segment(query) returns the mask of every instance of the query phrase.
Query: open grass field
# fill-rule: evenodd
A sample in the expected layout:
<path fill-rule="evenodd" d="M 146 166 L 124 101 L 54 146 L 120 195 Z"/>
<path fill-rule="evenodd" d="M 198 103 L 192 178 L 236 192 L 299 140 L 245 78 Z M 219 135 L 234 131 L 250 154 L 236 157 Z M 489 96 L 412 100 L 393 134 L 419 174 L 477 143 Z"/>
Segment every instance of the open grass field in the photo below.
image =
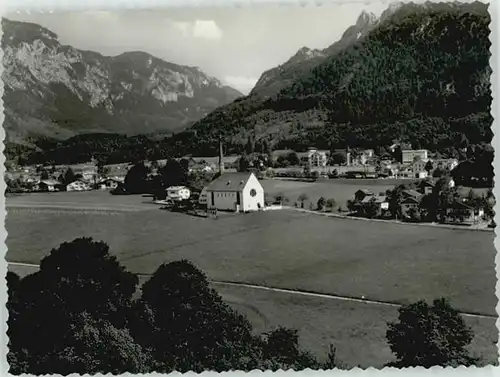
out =
<path fill-rule="evenodd" d="M 288 180 L 272 179 L 262 180 L 261 183 L 265 190 L 266 194 L 272 198 L 276 195 L 282 193 L 290 200 L 292 206 L 299 196 L 304 193 L 308 196 L 308 200 L 305 202 L 306 208 L 311 201 L 315 205 L 320 197 L 327 199 L 331 198 L 335 199 L 337 205 L 345 209 L 347 200 L 351 199 L 356 191 L 360 189 L 368 189 L 376 194 L 383 193 L 389 189 L 393 189 L 396 184 L 408 182 L 403 180 L 369 180 L 343 179 L 319 180 L 315 182 L 305 182 Z"/>
<path fill-rule="evenodd" d="M 230 304 L 249 318 L 254 325 L 255 330 L 260 333 L 275 328 L 280 325 L 299 329 L 300 341 L 301 345 L 311 351 L 320 358 L 325 359 L 331 342 L 336 347 L 338 360 L 350 367 L 359 366 L 363 368 L 370 367 L 381 367 L 387 362 L 394 359 L 385 337 L 388 322 L 397 320 L 397 308 L 387 307 L 362 303 L 331 300 L 315 297 L 306 297 L 277 292 L 262 291 L 233 287 L 221 287 L 217 285 L 215 287 Z M 469 350 L 475 355 L 481 357 L 484 363 L 497 363 L 498 359 L 496 345 L 498 334 L 494 319 L 465 318 L 466 323 L 473 329 L 475 336 Z"/>
<path fill-rule="evenodd" d="M 36 263 L 62 242 L 85 236 L 108 242 L 112 251 L 127 268 L 137 273 L 152 273 L 161 263 L 184 258 L 191 260 L 206 273 L 210 280 L 240 282 L 280 288 L 294 289 L 402 303 L 423 299 L 429 300 L 442 296 L 449 297 L 455 307 L 463 311 L 494 315 L 497 301 L 494 289 L 496 283 L 494 257 L 493 232 L 478 232 L 328 218 L 288 210 L 224 216 L 214 220 L 161 211 L 146 198 L 138 196 L 112 196 L 104 192 L 31 195 L 7 198 L 8 261 Z M 380 366 L 391 358 L 384 337 L 387 322 L 397 316 L 396 308 L 241 288 L 215 286 L 227 301 L 247 314 L 257 327 L 267 328 L 282 324 L 299 328 L 302 343 L 319 355 L 325 355 L 330 341 L 337 346 L 340 359 L 350 365 L 356 365 L 363 359 L 363 366 Z M 493 319 L 469 319 L 476 334 L 473 350 L 490 361 L 495 360 L 497 332 Z M 20 265 L 14 271 L 22 273 Z"/>
<path fill-rule="evenodd" d="M 408 184 L 415 180 L 409 179 L 331 179 L 319 180 L 315 182 L 304 182 L 292 180 L 270 179 L 260 181 L 267 195 L 273 198 L 275 195 L 283 193 L 290 201 L 291 206 L 297 200 L 298 196 L 304 193 L 309 197 L 305 204 L 308 208 L 310 201 L 315 206 L 319 198 L 324 197 L 325 199 L 334 198 L 338 206 L 346 209 L 346 202 L 351 199 L 356 191 L 360 189 L 366 189 L 370 190 L 375 194 L 384 193 L 388 190 L 392 190 L 396 185 L 403 184 Z M 487 194 L 488 188 L 474 188 L 473 192 L 479 196 Z M 466 197 L 469 192 L 470 187 L 458 187 L 459 194 Z"/>

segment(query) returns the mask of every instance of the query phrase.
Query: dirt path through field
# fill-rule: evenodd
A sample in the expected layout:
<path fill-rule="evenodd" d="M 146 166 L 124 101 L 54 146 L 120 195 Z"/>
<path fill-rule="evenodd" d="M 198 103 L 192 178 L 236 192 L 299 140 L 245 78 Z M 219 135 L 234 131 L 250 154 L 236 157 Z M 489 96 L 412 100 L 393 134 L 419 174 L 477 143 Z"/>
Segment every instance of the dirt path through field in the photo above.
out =
<path fill-rule="evenodd" d="M 231 286 L 249 289 L 269 291 L 281 293 L 319 298 L 330 300 L 334 300 L 363 303 L 370 305 L 377 305 L 393 307 L 401 307 L 402 305 L 398 303 L 371 299 L 362 297 L 350 297 L 331 294 L 327 294 L 298 290 L 287 289 L 235 282 L 219 281 L 210 280 L 210 283 L 216 286 Z M 21 271 L 21 276 L 34 272 L 39 269 L 39 264 L 34 264 L 18 262 L 7 262 L 9 266 L 16 267 L 23 269 L 24 275 Z M 246 303 L 240 299 L 235 297 L 227 297 L 227 301 L 228 301 L 237 305 L 248 306 L 262 321 L 266 322 L 267 320 L 257 308 Z M 465 317 L 488 319 L 495 319 L 499 316 L 478 313 L 464 312 L 458 312 Z M 148 274 L 136 274 L 140 277 L 146 278 L 152 275 Z M 20 271 L 14 271 L 18 273 Z"/>

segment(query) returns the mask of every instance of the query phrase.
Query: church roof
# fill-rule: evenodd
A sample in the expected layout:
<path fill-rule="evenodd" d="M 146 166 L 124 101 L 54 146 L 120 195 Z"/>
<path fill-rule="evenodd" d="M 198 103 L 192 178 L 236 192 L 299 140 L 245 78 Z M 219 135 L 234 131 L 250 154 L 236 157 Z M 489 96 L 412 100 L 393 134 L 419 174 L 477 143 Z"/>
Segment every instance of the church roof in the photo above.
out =
<path fill-rule="evenodd" d="M 207 187 L 207 191 L 237 192 L 241 191 L 246 185 L 248 181 L 253 173 L 249 172 L 245 172 L 241 173 L 224 173 L 219 177 L 210 183 Z"/>

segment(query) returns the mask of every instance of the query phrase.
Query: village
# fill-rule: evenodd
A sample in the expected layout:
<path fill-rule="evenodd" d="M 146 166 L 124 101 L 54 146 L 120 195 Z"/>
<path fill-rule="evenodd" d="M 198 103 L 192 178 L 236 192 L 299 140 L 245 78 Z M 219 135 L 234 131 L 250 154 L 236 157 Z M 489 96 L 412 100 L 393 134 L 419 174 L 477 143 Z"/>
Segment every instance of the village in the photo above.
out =
<path fill-rule="evenodd" d="M 207 216 L 217 216 L 217 212 L 247 212 L 277 209 L 285 207 L 310 210 L 323 213 L 329 212 L 344 217 L 361 217 L 418 223 L 422 222 L 467 225 L 481 228 L 494 227 L 493 212 L 494 200 L 491 188 L 472 188 L 456 183 L 453 174 L 460 165 L 459 160 L 452 158 L 430 158 L 430 152 L 424 149 L 415 150 L 400 144 L 394 144 L 378 155 L 373 149 L 325 151 L 311 147 L 306 151 L 276 150 L 266 155 L 254 154 L 239 156 L 224 156 L 221 143 L 218 157 L 187 157 L 175 159 L 186 173 L 186 179 L 182 183 L 164 187 L 161 194 L 149 192 L 141 194 L 151 194 L 152 200 L 162 208 L 196 213 L 203 212 Z M 120 195 L 128 194 L 126 187 L 126 176 L 133 164 L 101 165 L 94 159 L 88 163 L 70 166 L 37 166 L 11 167 L 6 174 L 7 192 L 13 194 L 40 192 L 79 192 L 97 190 L 108 190 L 111 194 Z M 331 186 L 331 191 L 304 206 L 309 194 L 306 190 L 292 203 L 286 192 L 266 192 L 265 187 L 268 180 L 307 182 L 312 186 L 317 182 L 332 181 L 366 181 L 367 185 L 352 192 L 349 198 L 337 197 L 335 184 Z M 147 170 L 147 180 L 152 181 L 159 177 L 161 168 L 166 165 L 167 160 L 141 162 Z M 376 183 L 394 183 L 393 188 L 378 192 Z"/>

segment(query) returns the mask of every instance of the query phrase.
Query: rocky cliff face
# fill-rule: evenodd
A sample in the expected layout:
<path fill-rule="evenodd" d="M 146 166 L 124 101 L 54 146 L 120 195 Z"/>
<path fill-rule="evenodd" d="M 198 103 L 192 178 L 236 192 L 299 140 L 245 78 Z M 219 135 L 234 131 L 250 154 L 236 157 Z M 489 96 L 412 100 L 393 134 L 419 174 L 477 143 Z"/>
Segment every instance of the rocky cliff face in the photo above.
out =
<path fill-rule="evenodd" d="M 230 102 L 242 94 L 217 80 L 203 73 L 199 68 L 177 65 L 162 60 L 143 52 L 129 52 L 113 57 L 107 57 L 95 52 L 78 50 L 70 46 L 62 46 L 54 33 L 36 24 L 13 21 L 2 19 L 3 37 L 2 41 L 4 70 L 3 77 L 5 88 L 4 101 L 8 139 L 12 141 L 41 136 L 65 138 L 83 132 L 109 132 L 133 134 L 156 132 L 168 132 L 180 130 L 204 116 L 217 107 Z"/>

